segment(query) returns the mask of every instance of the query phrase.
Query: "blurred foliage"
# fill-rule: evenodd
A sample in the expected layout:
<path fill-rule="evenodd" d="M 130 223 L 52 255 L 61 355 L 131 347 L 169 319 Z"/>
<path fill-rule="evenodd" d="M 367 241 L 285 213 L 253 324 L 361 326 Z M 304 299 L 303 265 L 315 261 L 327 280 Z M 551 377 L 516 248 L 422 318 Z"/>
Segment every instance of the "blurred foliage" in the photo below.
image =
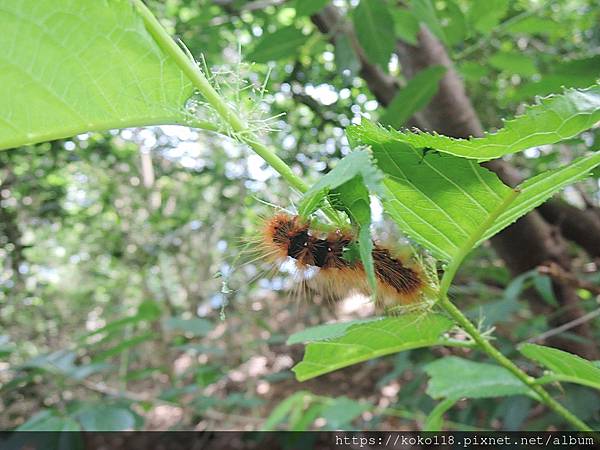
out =
<path fill-rule="evenodd" d="M 172 126 L 79 135 L 74 138 L 0 152 L 0 389 L 3 429 L 259 429 L 263 428 L 458 429 L 537 429 L 556 426 L 557 416 L 535 408 L 529 397 L 519 395 L 498 399 L 453 400 L 446 415 L 429 395 L 437 385 L 426 386 L 426 373 L 434 373 L 437 356 L 474 357 L 469 349 L 414 350 L 357 365 L 303 384 L 295 381 L 289 368 L 300 358 L 300 347 L 284 345 L 288 335 L 312 325 L 361 316 L 365 305 L 348 313 L 347 304 L 333 305 L 313 292 L 302 292 L 298 304 L 286 292 L 295 281 L 284 274 L 273 274 L 259 261 L 242 262 L 239 256 L 255 234 L 260 218 L 273 212 L 273 205 L 287 206 L 300 200 L 255 154 L 225 138 Z M 387 115 L 361 80 L 355 55 L 344 37 L 321 35 L 308 17 L 328 3 L 323 1 L 268 1 L 152 0 L 148 5 L 199 60 L 202 56 L 224 89 L 241 81 L 267 88 L 260 108 L 278 129 L 267 137 L 296 172 L 311 182 L 329 171 L 350 148 L 343 130 L 362 115 L 377 120 Z M 594 82 L 600 72 L 600 8 L 595 0 L 496 0 L 492 3 L 466 0 L 336 1 L 372 60 L 406 86 L 406 80 L 393 52 L 393 37 L 413 44 L 419 24 L 424 24 L 446 44 L 486 129 L 495 129 L 524 102 L 564 87 L 584 87 Z M 535 315 L 520 298 L 525 289 L 535 288 L 550 305 L 554 302 L 547 277 L 531 272 L 514 279 L 487 245 L 469 257 L 452 292 L 475 320 L 497 328 L 498 346 L 512 358 L 520 357 L 512 345 L 548 330 L 548 317 Z M 559 145 L 538 147 L 508 158 L 527 176 L 556 168 L 590 150 L 598 150 L 598 127 Z M 600 397 L 593 391 L 565 384 L 560 392 L 565 403 L 594 426 L 600 426 Z M 598 174 L 561 194 L 566 201 L 578 206 L 600 201 Z M 571 250 L 580 269 L 589 282 L 600 284 L 597 266 L 575 247 Z M 592 293 L 581 290 L 582 305 L 591 310 L 597 306 Z M 360 8 L 374 8 L 375 24 L 362 22 Z M 396 34 L 372 32 L 392 24 Z M 431 96 L 415 102 L 419 110 Z"/>

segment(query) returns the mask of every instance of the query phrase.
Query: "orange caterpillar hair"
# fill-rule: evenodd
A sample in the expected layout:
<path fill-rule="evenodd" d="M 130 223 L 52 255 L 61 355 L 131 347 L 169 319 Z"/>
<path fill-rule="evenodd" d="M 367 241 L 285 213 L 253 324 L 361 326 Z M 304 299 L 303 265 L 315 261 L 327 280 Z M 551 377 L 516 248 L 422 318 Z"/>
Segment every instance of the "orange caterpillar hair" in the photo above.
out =
<path fill-rule="evenodd" d="M 294 259 L 300 272 L 309 268 L 318 268 L 321 281 L 325 287 L 339 294 L 353 288 L 367 294 L 369 288 L 364 268 L 360 261 L 350 261 L 344 258 L 344 252 L 356 239 L 352 232 L 345 230 L 338 230 L 324 234 L 312 231 L 309 223 L 298 216 L 294 216 L 284 213 L 279 213 L 264 223 L 262 245 L 273 262 L 281 262 L 289 258 Z M 423 268 L 415 264 L 409 265 L 382 245 L 374 243 L 372 254 L 379 295 L 380 298 L 391 299 L 393 305 L 407 305 L 416 303 L 428 288 L 428 282 Z"/>

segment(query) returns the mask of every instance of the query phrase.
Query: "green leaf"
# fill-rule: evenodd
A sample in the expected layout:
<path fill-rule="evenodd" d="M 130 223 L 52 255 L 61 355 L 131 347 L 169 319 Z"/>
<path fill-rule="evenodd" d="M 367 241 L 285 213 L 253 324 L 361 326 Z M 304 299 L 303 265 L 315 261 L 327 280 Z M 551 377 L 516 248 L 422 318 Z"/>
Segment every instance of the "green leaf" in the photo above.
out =
<path fill-rule="evenodd" d="M 361 261 L 366 273 L 368 281 L 373 297 L 377 297 L 377 283 L 375 273 L 374 262 L 372 254 L 373 248 L 373 242 L 370 231 L 370 217 L 369 219 L 369 223 L 363 223 L 359 230 L 359 237 L 358 241 L 359 245 L 359 252 Z"/>
<path fill-rule="evenodd" d="M 371 220 L 371 213 L 369 192 L 363 183 L 362 177 L 357 176 L 333 190 L 331 194 L 335 200 L 336 204 L 342 204 L 342 208 L 359 228 L 358 233 L 358 247 L 360 259 L 365 270 L 371 291 L 374 297 L 377 295 L 377 287 L 372 253 L 373 247 L 373 243 L 370 232 Z M 377 189 L 381 190 L 378 182 Z M 370 166 L 374 168 L 371 161 Z"/>
<path fill-rule="evenodd" d="M 129 348 L 134 347 L 142 343 L 152 339 L 154 336 L 152 332 L 148 332 L 141 335 L 136 336 L 122 341 L 118 344 L 113 347 L 98 354 L 93 357 L 93 362 L 95 363 L 109 358 L 118 355 L 124 351 Z"/>
<path fill-rule="evenodd" d="M 195 336 L 205 336 L 214 328 L 214 324 L 211 321 L 201 318 L 184 319 L 176 317 L 171 317 L 164 319 L 163 326 L 165 330 L 173 332 L 179 332 L 191 334 Z"/>
<path fill-rule="evenodd" d="M 508 72 L 512 74 L 517 74 L 525 76 L 532 76 L 538 72 L 537 68 L 532 58 L 524 54 L 516 52 L 497 52 L 489 58 L 489 63 L 497 69 Z"/>
<path fill-rule="evenodd" d="M 424 369 L 430 377 L 426 393 L 435 399 L 442 398 L 481 398 L 505 396 L 530 393 L 529 388 L 503 367 L 489 364 L 470 361 L 462 358 L 451 356 L 427 364 Z"/>
<path fill-rule="evenodd" d="M 130 430 L 135 428 L 135 416 L 130 410 L 124 407 L 115 405 L 93 404 L 79 410 L 75 416 L 85 431 L 117 431 Z"/>
<path fill-rule="evenodd" d="M 466 18 L 461 9 L 455 1 L 447 0 L 446 3 L 446 8 L 443 12 L 442 22 L 444 27 L 444 33 L 446 37 L 446 40 L 449 45 L 457 45 L 465 40 L 468 29 L 466 21 Z"/>
<path fill-rule="evenodd" d="M 520 346 L 519 351 L 525 356 L 539 363 L 549 369 L 553 373 L 549 376 L 554 380 L 575 383 L 591 387 L 600 390 L 600 368 L 595 366 L 593 363 L 573 354 L 557 349 L 534 344 L 527 343 Z"/>
<path fill-rule="evenodd" d="M 192 93 L 192 86 L 173 60 L 167 57 L 145 28 L 142 19 L 136 14 L 130 2 L 113 0 L 84 2 L 76 0 L 21 0 L 1 3 L 0 12 L 0 48 L 4 49 L 0 57 L 0 105 L 0 149 L 8 148 L 76 135 L 82 132 L 156 124 L 186 123 L 185 103 Z"/>
<path fill-rule="evenodd" d="M 294 5 L 295 10 L 297 16 L 308 16 L 314 14 L 318 12 L 331 2 L 331 0 L 295 0 Z"/>
<path fill-rule="evenodd" d="M 473 161 L 444 154 L 425 154 L 421 151 L 394 139 L 394 134 L 363 120 L 363 125 L 349 128 L 347 132 L 351 139 L 370 146 L 379 167 L 385 174 L 384 185 L 388 191 L 383 200 L 385 210 L 405 233 L 427 248 L 439 259 L 450 260 L 469 239 L 479 230 L 481 223 L 497 209 L 512 190 L 501 182 L 495 174 L 481 167 Z"/>
<path fill-rule="evenodd" d="M 506 122 L 503 129 L 480 138 L 459 139 L 431 133 L 405 131 L 393 133 L 396 140 L 408 143 L 418 148 L 427 147 L 466 158 L 474 158 L 480 160 L 489 160 L 537 146 L 555 143 L 572 137 L 592 127 L 600 118 L 600 84 L 586 89 L 570 89 L 559 95 L 550 96 L 541 100 L 539 104 L 527 107 L 524 114 Z"/>
<path fill-rule="evenodd" d="M 577 158 L 567 166 L 542 173 L 527 180 L 517 187 L 521 192 L 514 202 L 499 216 L 495 222 L 485 233 L 480 241 L 480 243 L 499 232 L 525 214 L 541 204 L 554 194 L 570 184 L 589 176 L 590 171 L 600 164 L 600 152 Z"/>
<path fill-rule="evenodd" d="M 288 429 L 288 431 L 307 431 L 313 422 L 320 416 L 323 409 L 324 405 L 320 403 L 314 403 L 309 406 L 307 410 L 305 411 L 299 408 L 296 408 L 294 417 L 290 419 Z"/>
<path fill-rule="evenodd" d="M 274 408 L 262 427 L 261 431 L 271 431 L 275 430 L 275 427 L 284 421 L 290 412 L 298 405 L 303 405 L 307 396 L 312 396 L 308 391 L 298 391 L 285 399 Z"/>
<path fill-rule="evenodd" d="M 361 0 L 359 4 L 352 13 L 353 22 L 357 37 L 370 62 L 380 65 L 386 71 L 391 54 L 395 47 L 394 22 L 385 0 Z"/>
<path fill-rule="evenodd" d="M 415 348 L 432 346 L 440 343 L 440 336 L 454 325 L 447 317 L 437 314 L 430 314 L 426 315 L 414 313 L 396 317 L 388 317 L 375 321 L 371 320 L 356 323 L 346 329 L 344 335 L 325 341 L 312 342 L 307 345 L 303 360 L 293 368 L 298 380 L 303 381 L 353 364 L 386 355 Z"/>
<path fill-rule="evenodd" d="M 395 128 L 400 128 L 414 113 L 419 111 L 427 105 L 438 90 L 438 84 L 446 72 L 446 68 L 442 66 L 431 66 L 416 74 L 408 83 L 407 85 L 396 94 L 380 120 L 382 124 L 389 125 Z"/>
<path fill-rule="evenodd" d="M 44 410 L 37 413 L 23 424 L 16 428 L 17 431 L 81 431 L 81 426 L 71 418 L 58 416 L 56 411 L 52 410 Z"/>
<path fill-rule="evenodd" d="M 270 61 L 275 61 L 283 59 L 288 59 L 298 54 L 299 48 L 305 44 L 310 36 L 303 34 L 301 30 L 293 26 L 281 28 L 274 32 L 263 36 L 258 40 L 253 50 L 247 57 L 248 61 L 253 61 L 259 63 L 266 63 Z"/>
<path fill-rule="evenodd" d="M 559 91 L 564 87 L 571 88 L 584 88 L 593 84 L 598 80 L 600 72 L 600 55 L 597 55 L 587 58 L 576 59 L 552 63 L 547 73 L 542 74 L 540 79 L 522 84 L 516 88 L 515 92 L 507 99 L 514 102 L 528 99 L 538 95 L 547 95 Z"/>
<path fill-rule="evenodd" d="M 528 15 L 521 18 L 522 19 L 513 20 L 505 26 L 504 30 L 510 33 L 523 33 L 533 35 L 533 34 L 548 35 L 558 37 L 564 35 L 567 30 L 565 27 L 555 20 L 550 18 L 541 17 L 533 15 Z"/>
<path fill-rule="evenodd" d="M 372 408 L 372 405 L 365 403 L 360 403 L 345 396 L 341 396 L 332 400 L 327 406 L 322 409 L 320 416 L 327 420 L 326 429 L 331 430 L 347 429 L 351 427 L 351 422 L 358 417 L 364 412 Z"/>
<path fill-rule="evenodd" d="M 423 431 L 434 432 L 438 432 L 442 430 L 443 420 L 443 415 L 456 404 L 459 399 L 457 398 L 447 398 L 436 405 L 434 409 L 429 413 L 423 426 Z"/>
<path fill-rule="evenodd" d="M 434 5 L 431 0 L 412 0 L 410 4 L 414 15 L 420 22 L 424 23 L 437 38 L 445 44 L 447 41 L 443 28 L 441 26 L 436 13 Z"/>
<path fill-rule="evenodd" d="M 348 328 L 354 325 L 371 321 L 379 320 L 380 319 L 375 317 L 371 319 L 345 322 L 339 322 L 311 327 L 295 333 L 290 336 L 287 341 L 287 345 L 332 339 L 343 336 Z"/>
<path fill-rule="evenodd" d="M 356 73 L 360 70 L 360 66 L 355 53 L 352 48 L 352 44 L 349 37 L 345 34 L 338 34 L 334 37 L 335 43 L 335 61 L 338 72 L 344 74 L 345 78 L 351 78 L 352 74 Z"/>
<path fill-rule="evenodd" d="M 397 7 L 392 9 L 392 14 L 395 24 L 395 33 L 400 39 L 412 45 L 417 45 L 417 36 L 419 29 L 419 22 L 410 10 Z"/>
<path fill-rule="evenodd" d="M 334 169 L 324 176 L 305 193 L 298 207 L 299 214 L 302 216 L 307 216 L 314 212 L 330 191 L 338 188 L 357 177 L 361 177 L 364 185 L 372 191 L 383 196 L 383 190 L 381 183 L 383 176 L 381 172 L 374 164 L 368 151 L 363 149 L 353 151 L 338 162 Z"/>
<path fill-rule="evenodd" d="M 505 15 L 508 9 L 509 4 L 509 0 L 488 0 L 484 1 L 479 1 L 469 2 L 470 8 L 467 14 L 468 21 L 472 28 L 483 34 L 489 34 L 498 24 Z"/>

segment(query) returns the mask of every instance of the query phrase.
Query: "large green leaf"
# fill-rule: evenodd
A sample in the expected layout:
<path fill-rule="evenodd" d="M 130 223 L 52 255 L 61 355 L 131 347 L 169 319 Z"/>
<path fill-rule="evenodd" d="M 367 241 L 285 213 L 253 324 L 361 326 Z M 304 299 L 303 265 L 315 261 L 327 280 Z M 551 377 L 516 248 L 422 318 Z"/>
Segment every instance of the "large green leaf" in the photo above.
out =
<path fill-rule="evenodd" d="M 523 182 L 518 188 L 521 192 L 514 202 L 500 215 L 494 223 L 484 234 L 480 242 L 492 236 L 528 212 L 541 204 L 546 200 L 566 186 L 588 176 L 592 170 L 600 164 L 600 152 L 581 157 L 564 167 L 557 169 L 544 172 Z"/>
<path fill-rule="evenodd" d="M 438 314 L 426 314 L 413 313 L 402 316 L 396 317 L 387 317 L 377 321 L 370 320 L 356 323 L 346 329 L 344 334 L 329 340 L 312 342 L 307 345 L 303 360 L 293 368 L 298 380 L 303 381 L 353 364 L 393 353 L 415 348 L 432 346 L 441 343 L 440 336 L 452 327 L 452 321 L 446 317 Z"/>
<path fill-rule="evenodd" d="M 425 154 L 411 146 L 395 140 L 393 134 L 364 120 L 362 125 L 346 130 L 353 143 L 360 143 L 370 145 L 378 166 L 385 174 L 384 185 L 388 191 L 383 200 L 386 211 L 404 232 L 426 247 L 439 259 L 450 260 L 459 250 L 479 229 L 484 221 L 493 214 L 512 190 L 502 183 L 495 174 L 481 167 L 473 161 L 444 154 Z"/>
<path fill-rule="evenodd" d="M 446 72 L 446 68 L 442 66 L 432 66 L 421 71 L 411 79 L 405 87 L 398 92 L 386 110 L 385 114 L 381 118 L 381 123 L 397 128 L 401 127 L 413 114 L 426 106 L 438 90 L 438 84 Z"/>
<path fill-rule="evenodd" d="M 600 119 L 600 84 L 586 89 L 570 89 L 559 95 L 550 96 L 543 99 L 536 105 L 527 107 L 524 114 L 506 122 L 505 127 L 495 133 L 487 134 L 482 138 L 458 139 L 436 134 L 406 131 L 394 132 L 394 138 L 419 148 L 427 147 L 462 157 L 483 160 L 498 158 L 504 155 L 521 151 L 531 147 L 555 143 L 574 136 L 594 126 Z"/>
<path fill-rule="evenodd" d="M 272 33 L 262 36 L 258 41 L 252 52 L 246 57 L 250 61 L 261 63 L 265 63 L 282 59 L 289 58 L 297 54 L 299 48 L 305 44 L 309 37 L 303 33 L 300 29 L 291 26 L 279 29 Z"/>
<path fill-rule="evenodd" d="M 600 368 L 595 366 L 593 363 L 573 354 L 557 349 L 529 343 L 520 346 L 519 351 L 525 356 L 541 364 L 547 368 L 552 372 L 548 377 L 544 377 L 545 381 L 555 381 L 553 380 L 582 384 L 600 390 Z"/>
<path fill-rule="evenodd" d="M 184 105 L 192 93 L 192 85 L 173 61 L 167 57 L 150 35 L 129 1 L 122 0 L 89 1 L 71 0 L 21 0 L 0 3 L 0 84 L 2 88 L 0 95 L 0 149 L 71 136 L 87 131 L 157 124 L 188 123 Z"/>
<path fill-rule="evenodd" d="M 465 397 L 470 398 L 477 398 L 494 397 L 521 394 L 528 394 L 531 390 L 506 369 L 495 365 L 470 361 L 459 357 L 450 356 L 433 362 L 425 366 L 425 370 L 430 377 L 427 392 L 432 398 L 448 398 L 453 399 Z"/>
<path fill-rule="evenodd" d="M 357 37 L 367 56 L 370 61 L 379 65 L 387 70 L 387 65 L 396 42 L 393 32 L 394 28 L 394 22 L 387 5 L 384 0 L 361 0 L 352 15 Z"/>

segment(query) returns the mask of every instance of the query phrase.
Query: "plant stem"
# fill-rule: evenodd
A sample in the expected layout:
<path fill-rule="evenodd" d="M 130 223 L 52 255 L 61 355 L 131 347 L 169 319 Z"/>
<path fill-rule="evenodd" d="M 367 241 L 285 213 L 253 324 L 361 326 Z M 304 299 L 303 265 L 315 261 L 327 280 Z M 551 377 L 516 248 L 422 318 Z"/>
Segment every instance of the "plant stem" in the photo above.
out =
<path fill-rule="evenodd" d="M 293 172 L 291 168 L 269 148 L 261 142 L 254 132 L 248 128 L 247 124 L 231 109 L 227 103 L 212 86 L 195 62 L 177 45 L 151 12 L 144 4 L 142 0 L 132 0 L 142 17 L 148 30 L 158 43 L 173 59 L 198 90 L 203 97 L 228 125 L 240 141 L 248 145 L 285 179 L 287 183 L 303 193 L 307 191 L 309 186 Z"/>
<path fill-rule="evenodd" d="M 489 342 L 466 316 L 449 300 L 447 293 L 459 267 L 466 256 L 498 217 L 515 200 L 520 192 L 516 190 L 512 190 L 501 203 L 481 224 L 463 245 L 452 260 L 445 271 L 440 286 L 440 299 L 438 303 L 469 335 L 478 346 L 484 352 L 506 369 L 538 395 L 539 400 L 562 417 L 580 431 L 592 431 L 591 428 L 551 397 L 543 387 L 536 383 L 536 379 L 527 374 L 506 357 Z"/>
<path fill-rule="evenodd" d="M 540 401 L 558 414 L 580 431 L 592 431 L 592 429 L 550 396 L 550 394 L 541 386 L 536 383 L 536 379 L 527 374 L 506 357 L 487 340 L 483 337 L 479 331 L 473 324 L 446 296 L 439 301 L 439 305 L 454 319 L 456 323 L 462 327 L 478 345 L 481 349 L 520 380 L 539 396 Z"/>

